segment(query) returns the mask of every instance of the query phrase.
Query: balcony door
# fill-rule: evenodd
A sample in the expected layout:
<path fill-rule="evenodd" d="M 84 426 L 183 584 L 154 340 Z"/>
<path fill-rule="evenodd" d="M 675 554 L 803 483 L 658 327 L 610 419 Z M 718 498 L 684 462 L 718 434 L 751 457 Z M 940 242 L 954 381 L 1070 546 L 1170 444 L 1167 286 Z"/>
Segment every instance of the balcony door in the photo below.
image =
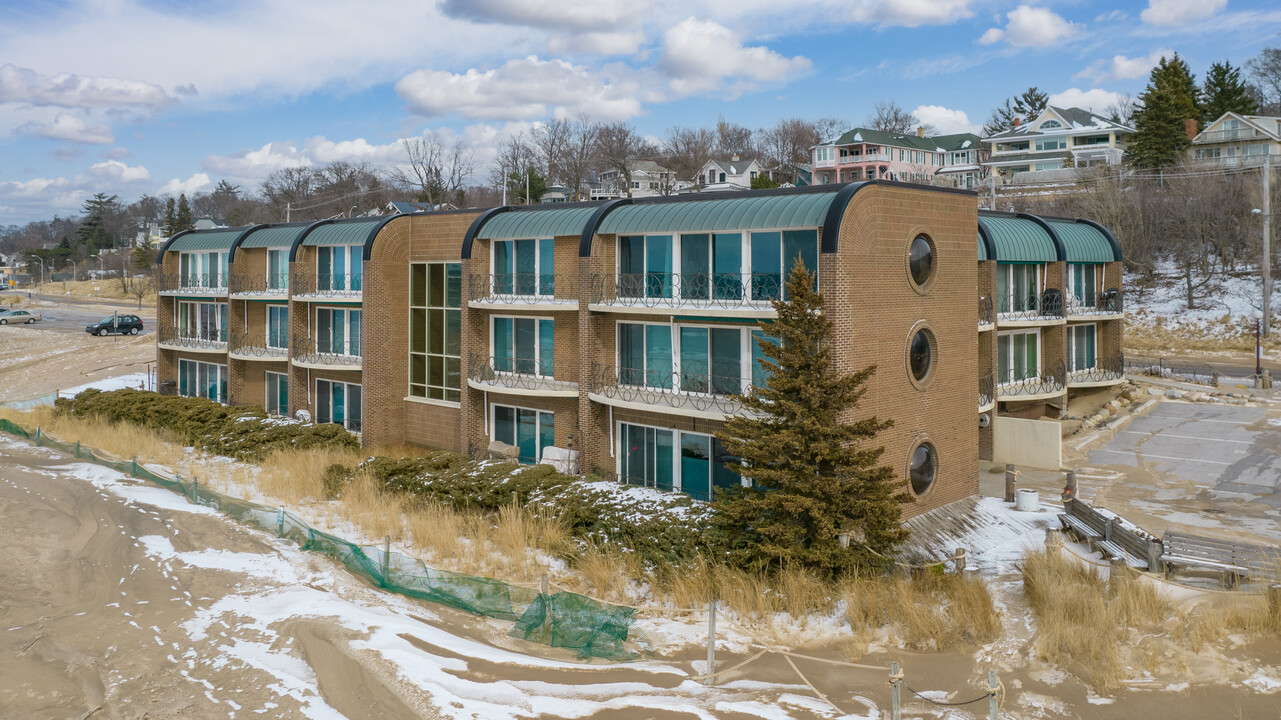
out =
<path fill-rule="evenodd" d="M 1096 348 L 1096 324 L 1091 323 L 1079 325 L 1071 325 L 1067 328 L 1068 332 L 1068 357 L 1071 364 L 1070 371 L 1076 372 L 1094 369 L 1097 365 Z"/>
<path fill-rule="evenodd" d="M 1015 383 L 1039 378 L 1039 331 L 1034 331 L 1002 333 L 998 335 L 998 382 L 1002 384 Z"/>
<path fill-rule="evenodd" d="M 493 409 L 492 440 L 518 447 L 518 461 L 523 464 L 531 464 L 540 462 L 544 448 L 555 445 L 554 422 L 554 413 L 530 409 L 498 405 L 493 405 Z"/>
<path fill-rule="evenodd" d="M 551 378 L 554 374 L 554 322 L 552 318 L 507 317 L 493 317 L 491 348 L 495 371 Z"/>
<path fill-rule="evenodd" d="M 495 293 L 529 296 L 554 294 L 554 240 L 550 238 L 493 241 L 493 289 Z"/>
<path fill-rule="evenodd" d="M 361 356 L 361 337 L 362 311 L 353 309 L 327 308 L 318 308 L 316 312 L 316 352 L 340 355 Z"/>

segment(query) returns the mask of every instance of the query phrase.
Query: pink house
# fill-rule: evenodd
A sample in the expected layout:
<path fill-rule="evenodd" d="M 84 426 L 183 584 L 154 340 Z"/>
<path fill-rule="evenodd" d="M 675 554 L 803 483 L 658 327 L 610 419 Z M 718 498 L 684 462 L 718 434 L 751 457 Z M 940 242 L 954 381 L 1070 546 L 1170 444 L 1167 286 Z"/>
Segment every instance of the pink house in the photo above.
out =
<path fill-rule="evenodd" d="M 925 184 L 946 184 L 964 188 L 975 188 L 982 176 L 983 149 L 978 136 L 969 133 L 926 137 L 922 128 L 914 135 L 895 134 L 864 128 L 855 128 L 835 140 L 814 146 L 812 152 L 814 184 L 844 183 L 872 179 L 886 179 Z"/>

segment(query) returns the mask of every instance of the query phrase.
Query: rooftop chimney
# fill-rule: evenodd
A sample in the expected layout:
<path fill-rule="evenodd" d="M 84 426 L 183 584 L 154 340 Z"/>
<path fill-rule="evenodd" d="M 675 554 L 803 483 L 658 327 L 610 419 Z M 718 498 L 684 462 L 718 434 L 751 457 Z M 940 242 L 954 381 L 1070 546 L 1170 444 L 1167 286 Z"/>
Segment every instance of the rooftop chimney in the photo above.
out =
<path fill-rule="evenodd" d="M 1018 127 L 1020 124 L 1020 118 L 1016 117 L 1013 120 L 1013 127 Z"/>
<path fill-rule="evenodd" d="M 924 126 L 917 126 L 917 134 L 918 138 L 925 138 L 925 130 Z"/>
<path fill-rule="evenodd" d="M 733 154 L 731 159 L 733 162 L 737 162 L 740 160 L 740 156 L 737 154 Z"/>
<path fill-rule="evenodd" d="M 1185 120 L 1185 132 L 1189 140 L 1193 140 L 1198 133 L 1197 120 L 1193 118 L 1189 118 Z"/>

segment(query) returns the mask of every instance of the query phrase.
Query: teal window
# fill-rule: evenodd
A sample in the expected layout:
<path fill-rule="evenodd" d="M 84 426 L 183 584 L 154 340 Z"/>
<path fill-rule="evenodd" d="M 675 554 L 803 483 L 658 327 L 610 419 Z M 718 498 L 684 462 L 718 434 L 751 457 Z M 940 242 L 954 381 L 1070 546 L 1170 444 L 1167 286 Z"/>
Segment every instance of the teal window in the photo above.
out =
<path fill-rule="evenodd" d="M 1086 264 L 1074 263 L 1068 265 L 1069 277 L 1069 289 L 1076 304 L 1087 306 L 1096 305 L 1098 278 L 1101 265 L 1097 264 Z"/>
<path fill-rule="evenodd" d="M 555 445 L 554 422 L 554 414 L 550 412 L 498 405 L 494 405 L 492 440 L 515 446 L 519 449 L 518 461 L 523 464 L 532 464 L 540 461 L 544 448 Z"/>
<path fill-rule="evenodd" d="M 493 249 L 494 292 L 529 296 L 554 294 L 554 241 L 550 238 L 494 241 Z"/>
<path fill-rule="evenodd" d="M 227 385 L 228 371 L 225 365 L 179 359 L 179 394 L 186 397 L 203 397 L 221 403 L 227 402 Z"/>
<path fill-rule="evenodd" d="M 415 263 L 410 266 L 410 331 L 409 396 L 455 403 L 460 401 L 461 377 L 461 282 L 462 272 L 460 263 Z"/>
<path fill-rule="evenodd" d="M 620 323 L 618 333 L 618 379 L 620 384 L 665 389 L 674 389 L 671 326 L 654 324 Z"/>
<path fill-rule="evenodd" d="M 1044 266 L 1037 264 L 1003 264 L 998 269 L 998 313 L 1011 313 L 1036 311 L 1038 307 L 1040 269 Z"/>
<path fill-rule="evenodd" d="M 317 271 L 317 283 L 319 291 L 358 292 L 362 291 L 363 271 L 362 255 L 364 246 L 354 245 L 352 246 L 320 246 L 318 250 Z"/>
<path fill-rule="evenodd" d="M 267 315 L 267 348 L 287 348 L 289 343 L 288 305 L 267 305 L 266 309 Z"/>
<path fill-rule="evenodd" d="M 742 485 L 741 477 L 727 468 L 727 464 L 738 463 L 737 459 L 726 452 L 720 441 L 709 435 L 619 422 L 617 440 L 617 458 L 620 477 L 625 483 L 668 491 L 679 490 L 698 500 L 710 501 L 717 487 L 722 489 Z"/>
<path fill-rule="evenodd" d="M 554 376 L 554 321 L 549 318 L 509 317 L 498 316 L 492 319 L 492 341 L 494 370 L 549 378 Z"/>
<path fill-rule="evenodd" d="M 742 390 L 742 346 L 743 330 L 736 328 L 714 328 L 681 326 L 679 330 L 680 342 L 681 390 L 693 392 L 708 392 L 716 394 L 739 394 Z"/>
<path fill-rule="evenodd" d="M 316 352 L 357 357 L 361 355 L 361 335 L 362 311 L 354 309 L 326 308 L 318 308 L 316 312 Z"/>
<path fill-rule="evenodd" d="M 288 415 L 289 402 L 288 397 L 288 376 L 282 373 L 266 372 L 266 409 L 269 414 L 276 415 Z"/>
<path fill-rule="evenodd" d="M 778 339 L 765 335 L 761 330 L 752 330 L 751 335 L 751 384 L 755 387 L 765 387 L 772 372 L 764 363 L 769 362 L 772 366 L 772 361 L 766 357 L 760 346 L 761 342 L 778 345 Z"/>
<path fill-rule="evenodd" d="M 180 287 L 192 289 L 219 289 L 227 287 L 228 259 L 228 252 L 184 252 L 179 255 L 180 273 Z"/>
<path fill-rule="evenodd" d="M 999 383 L 1013 383 L 1040 377 L 1039 366 L 1039 333 L 1035 330 L 1026 332 L 1002 333 L 998 335 L 998 366 L 997 371 Z"/>
<path fill-rule="evenodd" d="M 786 298 L 784 287 L 787 278 L 798 261 L 803 261 L 806 267 L 814 276 L 814 286 L 817 290 L 818 254 L 818 242 L 817 229 L 761 232 L 750 232 L 750 244 L 752 299 L 760 301 Z"/>
<path fill-rule="evenodd" d="M 267 270 L 266 287 L 270 290 L 288 290 L 288 251 L 284 249 L 267 249 Z"/>
<path fill-rule="evenodd" d="M 744 327 L 722 327 L 682 324 L 618 323 L 617 340 L 618 383 L 625 385 L 683 392 L 734 395 L 745 393 L 749 385 L 762 386 L 769 373 L 759 362 L 764 356 L 757 344 L 758 338 L 772 343 L 760 330 Z"/>
<path fill-rule="evenodd" d="M 177 321 L 179 334 L 182 338 L 203 340 L 213 342 L 227 342 L 228 304 L 224 303 L 179 301 L 178 306 Z"/>
<path fill-rule="evenodd" d="M 361 432 L 362 424 L 362 390 L 360 385 L 326 380 L 316 380 L 316 422 L 320 424 L 332 423 L 341 425 L 352 432 Z"/>
<path fill-rule="evenodd" d="M 1068 355 L 1071 366 L 1070 370 L 1074 372 L 1093 369 L 1097 366 L 1096 349 L 1096 324 L 1084 324 L 1082 325 L 1072 325 L 1068 327 Z"/>
<path fill-rule="evenodd" d="M 654 235 L 650 236 L 621 236 L 618 241 L 618 294 L 626 297 L 672 298 L 673 280 L 673 239 L 671 235 Z"/>

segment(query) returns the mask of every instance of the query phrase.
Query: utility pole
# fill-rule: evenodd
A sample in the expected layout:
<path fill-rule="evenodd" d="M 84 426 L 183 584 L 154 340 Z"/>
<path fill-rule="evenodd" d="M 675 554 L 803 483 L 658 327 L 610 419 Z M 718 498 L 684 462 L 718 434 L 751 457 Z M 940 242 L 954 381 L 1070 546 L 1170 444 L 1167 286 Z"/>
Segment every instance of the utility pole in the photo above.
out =
<path fill-rule="evenodd" d="M 1272 286 L 1271 278 L 1270 225 L 1270 189 L 1271 155 L 1267 153 L 1264 157 L 1262 176 L 1262 234 L 1263 274 L 1262 333 L 1265 338 L 1270 336 L 1270 306 Z"/>
<path fill-rule="evenodd" d="M 291 203 L 287 201 L 286 212 L 286 223 L 290 222 L 291 218 Z"/>

